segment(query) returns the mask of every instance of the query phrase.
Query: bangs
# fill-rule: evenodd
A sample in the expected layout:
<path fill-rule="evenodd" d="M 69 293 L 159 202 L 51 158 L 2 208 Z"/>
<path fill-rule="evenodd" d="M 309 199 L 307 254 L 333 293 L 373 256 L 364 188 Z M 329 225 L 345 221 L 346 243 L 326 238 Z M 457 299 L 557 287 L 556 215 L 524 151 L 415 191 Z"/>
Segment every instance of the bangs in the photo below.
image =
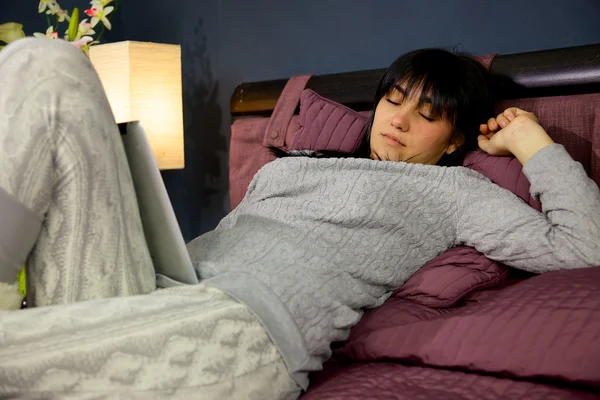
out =
<path fill-rule="evenodd" d="M 392 93 L 398 86 L 402 88 L 406 97 L 409 98 L 414 95 L 418 95 L 419 99 L 418 106 L 431 105 L 431 117 L 447 119 L 453 126 L 456 122 L 457 116 L 457 105 L 455 93 L 450 93 L 441 89 L 439 84 L 428 76 L 421 76 L 411 75 L 398 82 L 391 87 Z"/>
<path fill-rule="evenodd" d="M 466 96 L 460 83 L 462 79 L 460 60 L 445 52 L 429 51 L 415 54 L 409 62 L 399 63 L 391 67 L 383 77 L 379 89 L 378 100 L 397 91 L 404 92 L 403 95 L 408 98 L 415 95 L 419 97 L 419 106 L 430 105 L 432 117 L 447 119 L 452 125 L 456 125 L 461 106 L 458 101 Z"/>

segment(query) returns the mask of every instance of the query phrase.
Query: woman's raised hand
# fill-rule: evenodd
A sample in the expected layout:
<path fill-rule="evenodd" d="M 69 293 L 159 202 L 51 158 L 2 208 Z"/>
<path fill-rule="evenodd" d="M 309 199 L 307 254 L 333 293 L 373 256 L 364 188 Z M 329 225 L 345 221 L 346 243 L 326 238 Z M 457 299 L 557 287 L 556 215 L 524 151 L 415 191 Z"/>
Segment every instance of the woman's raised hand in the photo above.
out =
<path fill-rule="evenodd" d="M 539 123 L 538 119 L 534 114 L 515 107 L 507 108 L 507 109 L 494 118 L 490 118 L 486 123 L 480 125 L 480 134 L 478 138 L 479 147 L 490 155 L 499 156 L 515 155 L 521 162 L 524 165 L 527 160 L 540 149 L 550 144 L 554 143 Z"/>

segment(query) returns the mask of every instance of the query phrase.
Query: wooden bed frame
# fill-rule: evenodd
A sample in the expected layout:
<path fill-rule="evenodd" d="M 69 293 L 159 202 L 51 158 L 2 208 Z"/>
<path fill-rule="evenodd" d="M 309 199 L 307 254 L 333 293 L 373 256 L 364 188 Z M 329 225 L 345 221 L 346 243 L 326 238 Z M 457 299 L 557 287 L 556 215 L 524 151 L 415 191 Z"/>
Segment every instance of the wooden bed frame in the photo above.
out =
<path fill-rule="evenodd" d="M 554 96 L 600 92 L 600 44 L 503 55 L 496 55 L 489 69 L 496 86 L 497 95 L 502 99 L 531 97 Z M 369 70 L 312 76 L 306 87 L 325 97 L 359 111 L 370 110 L 376 88 L 385 69 Z M 270 115 L 288 79 L 243 83 L 237 86 L 231 98 L 230 109 L 233 118 L 250 115 Z"/>

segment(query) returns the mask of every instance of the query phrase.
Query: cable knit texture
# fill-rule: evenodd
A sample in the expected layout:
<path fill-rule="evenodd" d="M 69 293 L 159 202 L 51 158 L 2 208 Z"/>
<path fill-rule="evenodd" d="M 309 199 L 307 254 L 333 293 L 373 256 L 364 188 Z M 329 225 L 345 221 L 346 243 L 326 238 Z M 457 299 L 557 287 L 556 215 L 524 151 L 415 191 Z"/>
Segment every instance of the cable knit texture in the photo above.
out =
<path fill-rule="evenodd" d="M 28 306 L 41 306 L 115 296 L 149 293 L 155 289 L 155 273 L 143 232 L 133 184 L 119 131 L 100 81 L 89 59 L 80 51 L 66 41 L 54 41 L 26 38 L 13 43 L 0 52 L 0 207 L 0 281 L 13 284 L 23 264 L 27 262 Z"/>
<path fill-rule="evenodd" d="M 418 269 L 434 257 L 456 245 L 467 245 L 475 248 L 494 260 L 535 273 L 600 264 L 600 196 L 597 185 L 588 178 L 583 168 L 569 156 L 562 145 L 554 144 L 541 150 L 528 161 L 523 170 L 531 182 L 531 193 L 545 205 L 541 214 L 512 193 L 496 185 L 478 173 L 463 167 L 450 168 L 359 159 L 317 159 L 305 157 L 278 159 L 262 168 L 250 184 L 247 195 L 237 208 L 221 222 L 217 229 L 192 241 L 188 247 L 197 270 L 206 283 L 221 288 L 250 306 L 271 333 L 293 372 L 317 370 L 331 354 L 330 343 L 346 339 L 350 328 L 362 317 L 361 309 L 379 306 Z M 304 353 L 282 341 L 295 330 L 304 338 Z M 289 315 L 264 310 L 271 303 L 281 311 L 279 301 Z M 282 326 L 290 316 L 296 326 Z M 257 296 L 267 296 L 269 301 L 257 301 Z M 269 290 L 256 290 L 259 282 Z"/>

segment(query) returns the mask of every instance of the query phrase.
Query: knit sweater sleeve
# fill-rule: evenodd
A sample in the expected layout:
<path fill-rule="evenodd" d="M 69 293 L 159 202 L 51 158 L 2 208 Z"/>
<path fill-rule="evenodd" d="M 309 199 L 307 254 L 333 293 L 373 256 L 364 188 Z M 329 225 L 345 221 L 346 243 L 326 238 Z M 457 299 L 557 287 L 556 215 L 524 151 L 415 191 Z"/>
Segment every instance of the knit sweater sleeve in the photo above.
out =
<path fill-rule="evenodd" d="M 469 173 L 459 185 L 459 192 L 457 196 L 458 210 L 457 243 L 473 247 L 489 258 L 523 270 L 538 273 L 561 269 L 579 268 L 600 265 L 600 192 L 598 187 L 587 175 L 581 164 L 573 160 L 561 144 L 553 144 L 537 152 L 524 166 L 523 171 L 531 183 L 530 193 L 542 203 L 542 213 L 530 207 L 510 192 L 497 186 L 481 176 Z"/>

